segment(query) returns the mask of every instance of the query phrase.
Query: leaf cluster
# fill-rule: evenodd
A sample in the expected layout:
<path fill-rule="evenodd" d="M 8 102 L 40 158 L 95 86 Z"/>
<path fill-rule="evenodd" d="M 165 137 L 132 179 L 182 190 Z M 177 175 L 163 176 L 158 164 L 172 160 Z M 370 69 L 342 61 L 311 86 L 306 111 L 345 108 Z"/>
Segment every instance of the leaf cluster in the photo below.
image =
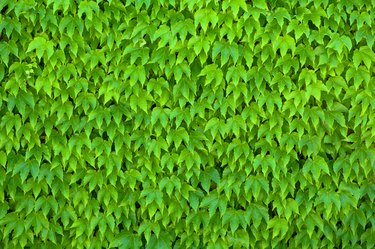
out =
<path fill-rule="evenodd" d="M 370 0 L 343 1 L 321 0 L 252 0 L 160 0 L 110 1 L 76 0 L 2 0 L 0 8 L 0 248 L 340 248 L 374 248 L 375 148 L 375 68 L 374 37 L 375 3 Z"/>

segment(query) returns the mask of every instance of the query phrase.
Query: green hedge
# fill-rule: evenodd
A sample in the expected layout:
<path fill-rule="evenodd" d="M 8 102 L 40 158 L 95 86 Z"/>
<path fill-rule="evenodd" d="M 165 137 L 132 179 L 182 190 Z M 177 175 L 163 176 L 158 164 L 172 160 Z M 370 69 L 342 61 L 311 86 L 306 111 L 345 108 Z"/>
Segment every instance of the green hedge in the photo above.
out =
<path fill-rule="evenodd" d="M 134 1 L 28 0 L 1 0 L 0 5 L 0 248 L 301 248 L 375 248 L 375 145 L 375 21 L 375 0 L 336 1 L 332 0 L 223 0 L 138 0 Z"/>

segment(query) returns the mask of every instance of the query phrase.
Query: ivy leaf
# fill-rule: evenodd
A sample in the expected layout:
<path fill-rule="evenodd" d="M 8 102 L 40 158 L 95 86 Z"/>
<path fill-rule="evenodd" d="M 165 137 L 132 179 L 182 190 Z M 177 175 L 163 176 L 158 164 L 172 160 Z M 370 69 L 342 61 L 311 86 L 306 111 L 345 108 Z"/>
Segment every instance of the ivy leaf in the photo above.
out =
<path fill-rule="evenodd" d="M 267 4 L 265 0 L 254 0 L 253 2 L 254 6 L 260 9 L 263 9 L 268 10 L 268 8 Z"/>
<path fill-rule="evenodd" d="M 157 248 L 165 249 L 170 248 L 170 243 L 171 245 L 170 239 L 165 235 L 164 235 L 159 238 L 158 238 L 154 235 L 152 235 L 149 242 L 146 247 L 148 249 L 159 249 Z"/>
<path fill-rule="evenodd" d="M 288 222 L 284 219 L 276 218 L 276 217 L 272 219 L 268 222 L 267 229 L 271 229 L 272 227 L 272 237 L 273 239 L 278 236 L 280 236 L 280 238 L 283 238 L 286 234 L 288 230 Z"/>
<path fill-rule="evenodd" d="M 318 156 L 316 156 L 312 159 L 308 159 L 305 164 L 303 168 L 303 170 L 304 176 L 307 172 L 311 171 L 315 180 L 318 181 L 320 176 L 321 172 L 322 171 L 329 175 L 330 173 L 329 167 L 328 166 L 326 162 L 323 157 Z"/>
<path fill-rule="evenodd" d="M 216 169 L 212 168 L 210 168 L 200 173 L 200 177 L 199 177 L 203 188 L 207 193 L 209 192 L 211 184 L 211 181 L 214 181 L 217 185 L 219 182 L 220 178 L 219 174 Z"/>
<path fill-rule="evenodd" d="M 0 165 L 4 167 L 5 168 L 7 161 L 7 156 L 4 151 L 0 151 Z"/>
<path fill-rule="evenodd" d="M 372 62 L 375 61 L 375 54 L 369 47 L 365 46 L 361 47 L 359 48 L 361 49 L 356 49 L 354 52 L 353 58 L 353 62 L 356 69 L 358 69 L 359 66 L 362 61 L 368 69 L 369 68 L 370 68 Z"/>
<path fill-rule="evenodd" d="M 208 24 L 211 23 L 212 27 L 215 27 L 218 22 L 218 17 L 215 11 L 207 8 L 208 9 L 202 9 L 198 10 L 194 15 L 194 17 L 195 27 L 196 27 L 200 24 L 204 32 L 206 32 L 208 28 Z"/>
<path fill-rule="evenodd" d="M 286 54 L 288 50 L 291 50 L 292 54 L 294 54 L 296 48 L 295 41 L 291 36 L 287 35 L 284 36 L 279 38 L 275 40 L 274 44 L 273 42 L 273 48 L 275 52 L 278 49 L 280 49 L 280 53 L 283 58 Z"/>
<path fill-rule="evenodd" d="M 247 9 L 247 5 L 245 0 L 231 0 L 230 3 L 230 5 L 233 11 L 234 16 L 237 16 L 240 8 L 244 10 L 246 13 Z"/>
<path fill-rule="evenodd" d="M 47 42 L 45 38 L 41 37 L 36 37 L 29 45 L 26 52 L 30 52 L 31 51 L 36 50 L 36 53 L 39 59 L 41 58 L 46 49 L 46 44 Z"/>
<path fill-rule="evenodd" d="M 199 1 L 153 1 L 149 0 L 123 1 L 37 1 L 23 0 L 19 1 L 0 1 L 0 81 L 0 175 L 0 248 L 35 248 L 42 244 L 47 247 L 80 248 L 168 248 L 185 248 L 213 248 L 272 247 L 279 248 L 358 247 L 373 248 L 375 243 L 371 221 L 375 196 L 373 174 L 375 151 L 373 66 L 374 62 L 373 6 L 367 2 L 317 0 L 313 1 L 245 0 Z"/>
<path fill-rule="evenodd" d="M 329 48 L 331 48 L 337 51 L 339 53 L 337 54 L 342 54 L 343 47 L 345 46 L 348 50 L 349 52 L 352 48 L 352 44 L 351 39 L 347 36 L 340 36 L 336 34 L 333 34 L 330 41 L 327 46 Z"/>

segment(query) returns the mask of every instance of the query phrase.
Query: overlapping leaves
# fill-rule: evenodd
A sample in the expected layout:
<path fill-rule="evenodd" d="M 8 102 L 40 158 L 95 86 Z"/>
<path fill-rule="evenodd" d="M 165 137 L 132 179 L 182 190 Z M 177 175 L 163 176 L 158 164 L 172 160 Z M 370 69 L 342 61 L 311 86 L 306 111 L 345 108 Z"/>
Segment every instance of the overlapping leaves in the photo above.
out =
<path fill-rule="evenodd" d="M 0 248 L 242 248 L 290 247 L 295 248 L 371 248 L 375 247 L 374 230 L 375 166 L 374 31 L 375 4 L 370 0 L 347 1 L 286 1 L 282 0 L 168 1 L 5 1 L 0 2 L 0 239 Z"/>

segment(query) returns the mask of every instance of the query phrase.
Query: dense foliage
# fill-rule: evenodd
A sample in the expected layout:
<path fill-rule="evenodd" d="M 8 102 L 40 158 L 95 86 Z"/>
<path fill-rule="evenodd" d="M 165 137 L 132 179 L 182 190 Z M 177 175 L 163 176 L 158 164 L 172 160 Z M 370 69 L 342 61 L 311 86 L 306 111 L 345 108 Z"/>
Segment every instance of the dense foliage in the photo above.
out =
<path fill-rule="evenodd" d="M 222 0 L 138 0 L 134 1 L 28 0 L 1 0 L 0 8 L 0 248 L 268 248 L 375 248 L 375 145 L 375 83 L 374 78 L 375 0 L 338 1 L 334 0 Z"/>

